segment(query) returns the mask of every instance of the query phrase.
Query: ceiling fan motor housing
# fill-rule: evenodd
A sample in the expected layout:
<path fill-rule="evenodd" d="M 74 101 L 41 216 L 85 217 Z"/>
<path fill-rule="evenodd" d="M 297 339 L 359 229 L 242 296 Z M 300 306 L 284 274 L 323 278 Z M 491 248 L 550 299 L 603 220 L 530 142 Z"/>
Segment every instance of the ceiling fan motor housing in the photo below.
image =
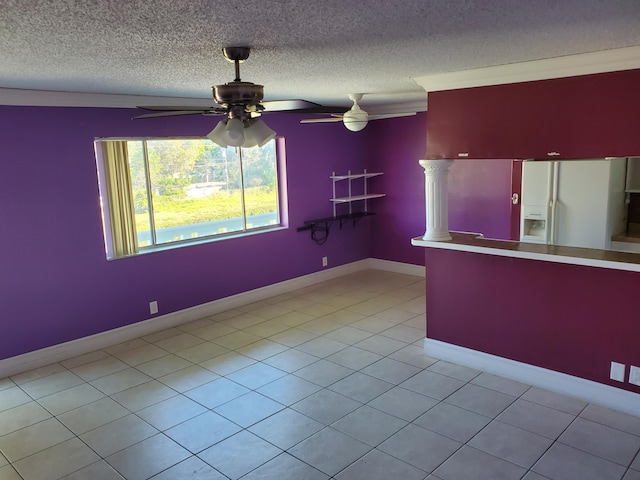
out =
<path fill-rule="evenodd" d="M 217 85 L 212 87 L 214 99 L 218 104 L 231 106 L 238 105 L 257 105 L 262 101 L 264 94 L 264 86 L 248 82 L 243 82 L 232 82 L 222 85 Z"/>

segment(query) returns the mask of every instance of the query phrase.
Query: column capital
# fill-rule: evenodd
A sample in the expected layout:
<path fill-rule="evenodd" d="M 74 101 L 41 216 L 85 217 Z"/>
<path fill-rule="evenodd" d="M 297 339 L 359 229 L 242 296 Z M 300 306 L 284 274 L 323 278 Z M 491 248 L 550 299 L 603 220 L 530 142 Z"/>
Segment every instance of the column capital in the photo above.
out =
<path fill-rule="evenodd" d="M 448 171 L 449 167 L 450 167 L 454 160 L 450 159 L 446 159 L 428 160 L 423 159 L 418 162 L 426 172 Z"/>

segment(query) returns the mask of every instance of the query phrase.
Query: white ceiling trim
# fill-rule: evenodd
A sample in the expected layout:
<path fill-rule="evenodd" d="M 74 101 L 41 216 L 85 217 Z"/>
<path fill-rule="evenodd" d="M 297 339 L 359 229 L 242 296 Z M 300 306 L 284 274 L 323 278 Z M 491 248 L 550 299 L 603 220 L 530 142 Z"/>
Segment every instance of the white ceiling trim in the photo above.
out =
<path fill-rule="evenodd" d="M 640 68 L 640 46 L 629 47 L 532 61 L 480 68 L 462 71 L 414 77 L 413 80 L 428 92 L 530 81 L 625 70 Z"/>
<path fill-rule="evenodd" d="M 214 105 L 214 98 L 189 98 L 135 95 L 108 94 L 73 92 L 16 89 L 0 88 L 0 105 L 33 106 L 93 107 L 126 108 L 134 108 L 139 105 L 186 106 L 193 106 Z"/>

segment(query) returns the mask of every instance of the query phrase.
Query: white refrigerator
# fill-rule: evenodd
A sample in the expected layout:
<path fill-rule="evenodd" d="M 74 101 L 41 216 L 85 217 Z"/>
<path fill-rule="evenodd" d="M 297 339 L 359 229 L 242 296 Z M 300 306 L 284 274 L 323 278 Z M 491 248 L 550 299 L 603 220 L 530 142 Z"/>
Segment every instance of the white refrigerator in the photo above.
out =
<path fill-rule="evenodd" d="M 525 242 L 602 249 L 609 249 L 611 245 L 611 236 L 626 230 L 625 178 L 626 174 L 626 158 L 621 158 L 605 159 L 553 161 L 531 160 L 523 161 L 521 201 L 520 241 Z"/>

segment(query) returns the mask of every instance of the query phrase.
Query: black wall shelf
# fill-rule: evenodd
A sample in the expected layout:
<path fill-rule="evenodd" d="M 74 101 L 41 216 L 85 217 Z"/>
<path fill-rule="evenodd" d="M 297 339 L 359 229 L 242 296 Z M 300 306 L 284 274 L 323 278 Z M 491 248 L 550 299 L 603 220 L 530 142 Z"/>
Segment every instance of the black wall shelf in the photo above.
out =
<path fill-rule="evenodd" d="M 340 229 L 351 220 L 354 227 L 362 217 L 374 215 L 374 212 L 357 212 L 355 213 L 351 213 L 339 215 L 332 217 L 328 217 L 305 221 L 303 226 L 297 228 L 297 232 L 310 230 L 311 234 L 311 238 L 319 244 L 323 244 L 328 238 L 330 229 L 334 222 L 338 222 Z"/>

